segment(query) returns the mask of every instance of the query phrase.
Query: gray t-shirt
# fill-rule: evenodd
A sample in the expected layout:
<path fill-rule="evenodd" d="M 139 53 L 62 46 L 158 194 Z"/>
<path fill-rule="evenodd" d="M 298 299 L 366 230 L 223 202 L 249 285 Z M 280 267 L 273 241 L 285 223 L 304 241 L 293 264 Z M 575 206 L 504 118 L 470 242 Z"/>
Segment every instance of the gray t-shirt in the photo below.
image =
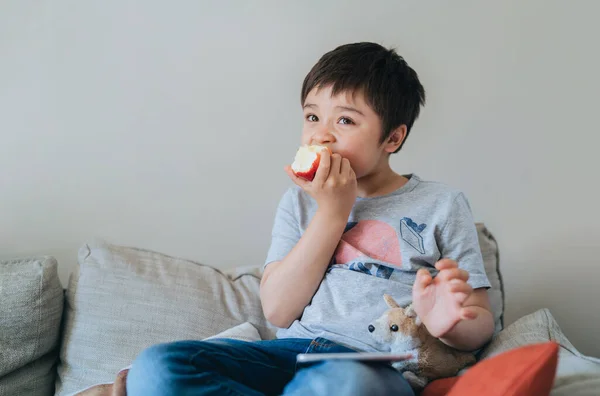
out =
<path fill-rule="evenodd" d="M 424 181 L 413 173 L 405 185 L 388 195 L 370 198 L 357 198 L 346 227 L 321 284 L 300 318 L 294 321 L 289 328 L 277 330 L 277 338 L 311 338 L 322 337 L 359 351 L 374 352 L 388 352 L 390 347 L 375 342 L 368 331 L 368 325 L 388 308 L 383 299 L 383 293 L 389 294 L 402 306 L 408 305 L 412 298 L 412 288 L 418 268 L 427 268 L 434 277 L 438 272 L 433 265 L 442 258 L 452 258 L 470 274 L 469 284 L 474 288 L 489 288 L 490 284 L 485 273 L 477 233 L 468 202 L 463 194 L 440 183 Z M 296 244 L 308 226 L 317 209 L 317 203 L 298 186 L 288 190 L 280 201 L 274 223 L 271 244 L 265 264 L 282 260 Z"/>

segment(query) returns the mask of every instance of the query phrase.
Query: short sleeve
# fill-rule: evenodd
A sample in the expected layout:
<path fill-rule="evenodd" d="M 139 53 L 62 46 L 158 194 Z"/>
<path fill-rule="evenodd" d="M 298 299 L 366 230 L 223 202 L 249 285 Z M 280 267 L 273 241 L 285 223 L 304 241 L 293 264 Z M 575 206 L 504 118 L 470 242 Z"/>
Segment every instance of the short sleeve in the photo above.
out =
<path fill-rule="evenodd" d="M 272 230 L 271 243 L 264 266 L 276 261 L 280 261 L 287 256 L 287 255 L 298 242 L 301 236 L 298 218 L 298 211 L 297 194 L 294 193 L 294 189 L 288 189 L 279 202 L 276 212 Z"/>
<path fill-rule="evenodd" d="M 442 258 L 447 258 L 455 260 L 461 268 L 469 272 L 469 279 L 468 283 L 474 288 L 487 288 L 491 287 L 490 283 L 486 274 L 477 233 L 470 206 L 466 197 L 460 192 L 455 198 L 450 208 L 447 221 L 441 233 L 439 245 Z"/>

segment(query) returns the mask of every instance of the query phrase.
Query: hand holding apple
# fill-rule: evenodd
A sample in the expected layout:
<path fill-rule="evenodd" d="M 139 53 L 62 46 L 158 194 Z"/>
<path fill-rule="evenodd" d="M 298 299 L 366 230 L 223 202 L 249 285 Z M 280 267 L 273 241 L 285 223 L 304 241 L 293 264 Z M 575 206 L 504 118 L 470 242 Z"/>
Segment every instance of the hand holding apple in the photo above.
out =
<path fill-rule="evenodd" d="M 357 179 L 348 159 L 342 157 L 338 154 L 332 153 L 330 149 L 323 146 L 314 145 L 300 147 L 296 154 L 294 162 L 291 166 L 286 167 L 286 171 L 291 179 L 317 202 L 319 210 L 347 220 L 357 197 Z"/>

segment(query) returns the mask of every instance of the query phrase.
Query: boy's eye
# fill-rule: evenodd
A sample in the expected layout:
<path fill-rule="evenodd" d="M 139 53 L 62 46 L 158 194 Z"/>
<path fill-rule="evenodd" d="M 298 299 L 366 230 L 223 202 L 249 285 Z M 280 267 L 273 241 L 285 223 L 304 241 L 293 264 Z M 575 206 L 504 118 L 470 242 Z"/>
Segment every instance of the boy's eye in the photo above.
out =
<path fill-rule="evenodd" d="M 306 120 L 310 122 L 316 122 L 318 121 L 318 117 L 313 114 L 310 114 L 306 116 Z"/>
<path fill-rule="evenodd" d="M 338 122 L 341 124 L 346 125 L 350 125 L 355 123 L 349 118 L 345 117 L 341 117 Z"/>

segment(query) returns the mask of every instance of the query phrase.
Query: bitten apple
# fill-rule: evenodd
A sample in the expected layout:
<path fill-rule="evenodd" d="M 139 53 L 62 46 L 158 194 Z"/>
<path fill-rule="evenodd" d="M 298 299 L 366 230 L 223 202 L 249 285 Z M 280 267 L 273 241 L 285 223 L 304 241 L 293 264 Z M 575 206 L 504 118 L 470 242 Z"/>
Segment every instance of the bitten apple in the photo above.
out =
<path fill-rule="evenodd" d="M 298 149 L 293 163 L 291 167 L 295 175 L 311 182 L 314 178 L 317 170 L 319 166 L 322 150 L 328 150 L 331 155 L 331 150 L 325 146 L 317 145 L 303 145 Z"/>

